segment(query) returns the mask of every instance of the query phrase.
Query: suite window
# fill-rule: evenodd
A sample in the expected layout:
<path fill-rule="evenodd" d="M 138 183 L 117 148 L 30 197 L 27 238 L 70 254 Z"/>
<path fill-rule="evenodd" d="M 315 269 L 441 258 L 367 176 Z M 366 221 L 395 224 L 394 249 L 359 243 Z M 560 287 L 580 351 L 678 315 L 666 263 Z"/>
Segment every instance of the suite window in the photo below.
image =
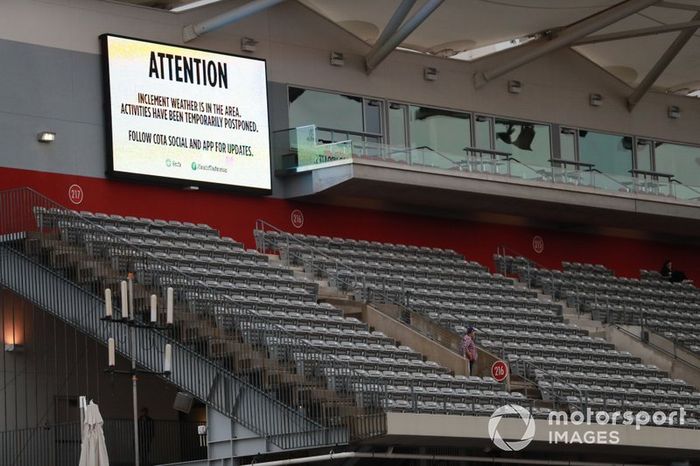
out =
<path fill-rule="evenodd" d="M 465 156 L 464 148 L 471 145 L 471 121 L 469 113 L 419 106 L 409 106 L 409 124 L 410 146 L 415 148 L 425 146 L 429 147 L 452 160 L 463 160 Z"/>
<path fill-rule="evenodd" d="M 636 159 L 636 169 L 650 171 L 652 170 L 653 146 L 653 141 L 646 139 L 636 138 L 636 151 L 635 155 Z"/>
<path fill-rule="evenodd" d="M 408 146 L 407 126 L 408 116 L 408 105 L 391 102 L 388 107 L 388 122 L 389 144 L 393 146 L 402 147 Z"/>
<path fill-rule="evenodd" d="M 495 149 L 499 151 L 511 153 L 514 158 L 528 165 L 536 167 L 549 166 L 549 160 L 551 157 L 551 131 L 549 125 L 520 121 L 496 118 L 494 127 L 495 135 Z"/>
<path fill-rule="evenodd" d="M 363 132 L 363 101 L 361 97 L 289 87 L 289 117 L 290 127 L 296 127 L 310 125 L 327 128 L 358 132 Z"/>
<path fill-rule="evenodd" d="M 654 150 L 655 158 L 655 171 L 663 173 L 673 174 L 676 179 L 682 183 L 694 187 L 700 187 L 700 148 L 684 145 L 655 141 L 655 146 Z"/>
<path fill-rule="evenodd" d="M 475 141 L 474 147 L 482 149 L 493 149 L 492 136 L 493 119 L 494 118 L 482 115 L 475 115 L 474 133 Z"/>
<path fill-rule="evenodd" d="M 578 153 L 580 161 L 594 164 L 595 168 L 607 174 L 621 176 L 631 176 L 629 172 L 633 167 L 632 160 L 632 137 L 628 136 L 596 132 L 584 130 L 578 130 Z"/>
<path fill-rule="evenodd" d="M 569 128 L 561 128 L 560 133 L 560 158 L 563 160 L 573 161 L 577 160 L 577 145 L 576 147 L 577 130 Z"/>

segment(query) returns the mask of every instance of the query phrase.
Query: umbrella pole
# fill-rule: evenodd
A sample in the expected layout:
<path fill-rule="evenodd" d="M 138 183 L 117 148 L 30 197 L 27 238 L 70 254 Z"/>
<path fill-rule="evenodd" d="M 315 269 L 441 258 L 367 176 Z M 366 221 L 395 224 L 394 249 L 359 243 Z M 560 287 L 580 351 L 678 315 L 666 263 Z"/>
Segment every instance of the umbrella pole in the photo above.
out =
<path fill-rule="evenodd" d="M 79 396 L 79 403 L 80 421 L 80 425 L 81 445 L 84 440 L 84 431 L 83 426 L 85 422 L 85 410 L 87 406 L 87 400 L 86 396 Z"/>

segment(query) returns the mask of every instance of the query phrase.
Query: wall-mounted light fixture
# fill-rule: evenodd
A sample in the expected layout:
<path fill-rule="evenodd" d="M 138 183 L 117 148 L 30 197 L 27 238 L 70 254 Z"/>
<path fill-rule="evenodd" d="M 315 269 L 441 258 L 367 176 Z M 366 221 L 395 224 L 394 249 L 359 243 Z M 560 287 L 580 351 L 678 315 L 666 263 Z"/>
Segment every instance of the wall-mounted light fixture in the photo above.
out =
<path fill-rule="evenodd" d="M 438 77 L 438 71 L 436 68 L 432 67 L 425 67 L 423 70 L 423 76 L 424 80 L 429 81 L 437 81 Z"/>
<path fill-rule="evenodd" d="M 13 343 L 6 343 L 4 346 L 4 351 L 7 352 L 21 352 L 24 350 L 24 346 L 19 344 Z"/>
<path fill-rule="evenodd" d="M 250 37 L 245 37 L 241 38 L 241 51 L 249 53 L 254 53 L 256 50 L 256 46 L 258 43 L 258 41 Z"/>
<path fill-rule="evenodd" d="M 514 94 L 520 94 L 522 89 L 522 84 L 520 81 L 516 80 L 509 80 L 508 83 L 508 92 Z"/>
<path fill-rule="evenodd" d="M 681 115 L 681 111 L 679 107 L 674 105 L 673 106 L 669 106 L 667 112 L 668 118 L 673 119 L 679 119 Z"/>
<path fill-rule="evenodd" d="M 50 143 L 54 141 L 56 137 L 56 133 L 54 132 L 47 131 L 43 131 L 37 134 L 37 141 L 43 143 Z"/>
<path fill-rule="evenodd" d="M 595 93 L 591 93 L 590 95 L 589 93 L 589 102 L 590 106 L 597 107 L 598 107 L 602 106 L 603 100 L 602 96 L 599 94 Z"/>
<path fill-rule="evenodd" d="M 339 52 L 333 52 L 333 50 L 330 54 L 330 63 L 332 66 L 336 66 L 340 67 L 344 66 L 344 57 L 343 53 Z"/>

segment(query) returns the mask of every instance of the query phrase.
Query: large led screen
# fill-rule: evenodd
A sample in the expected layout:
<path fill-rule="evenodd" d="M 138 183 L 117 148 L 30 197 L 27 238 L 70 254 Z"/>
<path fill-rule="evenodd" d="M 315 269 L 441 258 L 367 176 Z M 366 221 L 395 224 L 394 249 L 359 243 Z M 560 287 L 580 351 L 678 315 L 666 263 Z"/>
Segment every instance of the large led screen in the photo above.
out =
<path fill-rule="evenodd" d="M 266 191 L 271 190 L 266 64 L 261 60 L 137 40 L 110 35 L 101 36 L 106 67 L 108 102 L 108 164 L 110 174 L 137 177 L 157 177 L 192 185 L 212 184 Z"/>

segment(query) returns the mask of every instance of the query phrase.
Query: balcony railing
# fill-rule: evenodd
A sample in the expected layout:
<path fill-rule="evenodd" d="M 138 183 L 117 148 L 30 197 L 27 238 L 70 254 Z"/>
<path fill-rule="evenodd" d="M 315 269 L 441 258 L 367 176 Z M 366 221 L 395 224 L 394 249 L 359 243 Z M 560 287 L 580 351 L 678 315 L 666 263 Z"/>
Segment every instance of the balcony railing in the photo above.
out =
<path fill-rule="evenodd" d="M 594 164 L 562 159 L 550 159 L 540 166 L 526 163 L 505 152 L 465 146 L 460 153 L 450 153 L 427 146 L 409 147 L 388 145 L 381 142 L 381 135 L 307 125 L 273 132 L 273 151 L 276 173 L 281 176 L 338 164 L 352 163 L 353 159 L 376 160 L 405 166 L 489 175 L 497 175 L 516 180 L 540 182 L 576 188 L 582 187 L 617 193 L 632 193 L 686 201 L 700 201 L 700 187 L 689 186 L 682 183 L 669 174 L 634 169 L 629 171 L 629 175 L 613 174 L 602 172 Z"/>

